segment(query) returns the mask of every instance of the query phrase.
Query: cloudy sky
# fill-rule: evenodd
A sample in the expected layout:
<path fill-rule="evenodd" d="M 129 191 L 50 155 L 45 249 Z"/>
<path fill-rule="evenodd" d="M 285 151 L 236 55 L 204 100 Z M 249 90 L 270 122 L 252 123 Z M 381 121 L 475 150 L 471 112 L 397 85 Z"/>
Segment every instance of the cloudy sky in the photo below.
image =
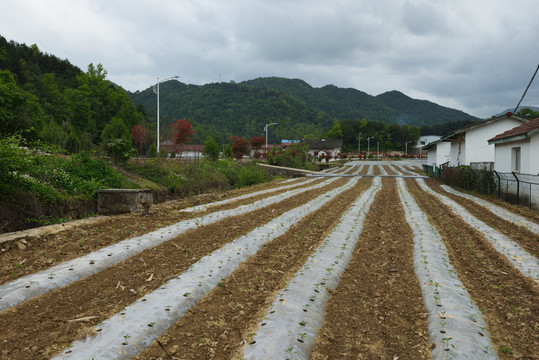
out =
<path fill-rule="evenodd" d="M 35 44 L 43 51 L 65 59 L 85 70 L 90 63 L 101 63 L 108 72 L 108 79 L 131 91 L 147 89 L 159 79 L 179 74 L 181 82 L 198 85 L 222 81 L 240 81 L 267 76 L 299 78 L 316 87 L 332 84 L 341 87 L 352 87 L 374 95 L 395 89 L 415 98 L 426 99 L 482 118 L 516 106 L 539 63 L 539 2 L 533 0 L 197 0 L 0 0 L 0 35 L 20 43 Z M 527 94 L 523 104 L 539 106 L 539 74 Z"/>

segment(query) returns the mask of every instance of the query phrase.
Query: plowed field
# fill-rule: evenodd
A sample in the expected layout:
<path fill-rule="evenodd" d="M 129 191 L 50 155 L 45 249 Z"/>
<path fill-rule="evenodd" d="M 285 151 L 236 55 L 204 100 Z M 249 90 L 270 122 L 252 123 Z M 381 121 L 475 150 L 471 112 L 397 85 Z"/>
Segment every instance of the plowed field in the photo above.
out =
<path fill-rule="evenodd" d="M 448 191 L 433 179 L 420 179 L 418 166 L 373 162 L 355 164 L 319 177 L 274 182 L 239 191 L 155 205 L 150 213 L 104 217 L 87 224 L 65 226 L 59 231 L 3 242 L 0 235 L 0 359 L 329 359 L 539 359 L 539 216 L 524 208 L 516 208 Z"/>

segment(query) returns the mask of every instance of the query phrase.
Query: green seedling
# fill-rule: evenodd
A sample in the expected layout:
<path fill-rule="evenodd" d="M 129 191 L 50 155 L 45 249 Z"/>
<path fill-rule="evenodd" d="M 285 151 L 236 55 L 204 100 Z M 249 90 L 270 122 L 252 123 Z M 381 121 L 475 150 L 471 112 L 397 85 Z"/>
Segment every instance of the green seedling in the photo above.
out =
<path fill-rule="evenodd" d="M 188 297 L 191 293 L 192 292 L 187 292 L 183 294 L 184 297 Z"/>
<path fill-rule="evenodd" d="M 501 352 L 505 354 L 514 354 L 512 350 L 509 348 L 503 345 L 502 345 L 500 349 Z"/>

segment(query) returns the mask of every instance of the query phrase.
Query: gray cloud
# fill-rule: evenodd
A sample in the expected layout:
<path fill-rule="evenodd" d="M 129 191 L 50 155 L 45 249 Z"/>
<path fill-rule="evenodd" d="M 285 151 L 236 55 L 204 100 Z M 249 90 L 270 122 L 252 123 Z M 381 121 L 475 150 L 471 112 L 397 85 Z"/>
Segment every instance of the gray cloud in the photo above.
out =
<path fill-rule="evenodd" d="M 179 74 L 181 81 L 196 84 L 231 80 L 240 81 L 261 76 L 281 76 L 303 79 L 315 87 L 331 84 L 343 87 L 352 87 L 374 95 L 393 89 L 399 90 L 410 96 L 429 100 L 483 117 L 489 116 L 516 104 L 536 67 L 539 56 L 535 44 L 539 31 L 535 23 L 539 6 L 534 0 L 520 0 L 509 2 L 498 0 L 428 0 L 336 0 L 331 2 L 319 0 L 232 0 L 228 1 L 206 0 L 193 1 L 163 0 L 157 4 L 148 0 L 128 1 L 83 0 L 19 1 L 0 0 L 3 10 L 0 14 L 0 34 L 11 40 L 37 45 L 44 51 L 69 60 L 84 69 L 90 63 L 102 63 L 107 70 L 109 78 L 130 90 L 142 90 L 152 85 L 157 79 Z M 539 85 L 534 83 L 524 102 L 531 105 L 539 105 Z"/>

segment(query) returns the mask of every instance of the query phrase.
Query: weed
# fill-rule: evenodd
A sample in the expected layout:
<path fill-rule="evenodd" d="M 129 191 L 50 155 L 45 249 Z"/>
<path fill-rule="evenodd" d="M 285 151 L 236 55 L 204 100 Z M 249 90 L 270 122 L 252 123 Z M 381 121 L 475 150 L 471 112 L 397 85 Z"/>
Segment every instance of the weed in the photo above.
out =
<path fill-rule="evenodd" d="M 513 351 L 509 348 L 503 345 L 502 345 L 500 349 L 501 352 L 505 354 L 513 354 Z"/>

